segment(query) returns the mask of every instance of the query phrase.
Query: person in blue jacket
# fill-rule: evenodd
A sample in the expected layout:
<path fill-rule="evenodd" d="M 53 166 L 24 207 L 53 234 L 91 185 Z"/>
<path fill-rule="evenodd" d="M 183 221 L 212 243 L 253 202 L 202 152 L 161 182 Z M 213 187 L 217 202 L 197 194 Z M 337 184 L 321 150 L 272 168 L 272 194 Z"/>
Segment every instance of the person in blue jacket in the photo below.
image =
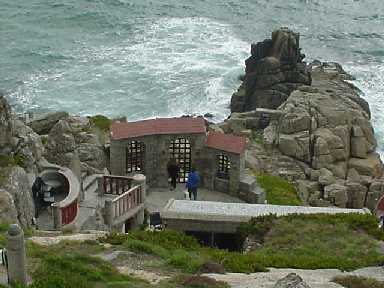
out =
<path fill-rule="evenodd" d="M 188 179 L 186 185 L 187 188 L 189 193 L 189 198 L 192 199 L 192 195 L 194 200 L 197 200 L 197 190 L 199 186 L 200 182 L 200 178 L 197 172 L 196 173 L 196 168 L 193 166 L 192 165 L 191 171 L 188 175 Z"/>

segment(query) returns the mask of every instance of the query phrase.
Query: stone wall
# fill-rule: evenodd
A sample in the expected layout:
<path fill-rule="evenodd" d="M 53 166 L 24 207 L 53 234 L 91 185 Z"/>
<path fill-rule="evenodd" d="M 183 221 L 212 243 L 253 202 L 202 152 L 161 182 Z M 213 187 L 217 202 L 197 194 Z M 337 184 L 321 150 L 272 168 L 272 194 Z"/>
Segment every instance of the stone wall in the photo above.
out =
<path fill-rule="evenodd" d="M 176 139 L 181 138 L 187 139 L 192 147 L 191 152 L 191 164 L 197 164 L 201 152 L 205 143 L 205 134 L 190 134 L 186 135 L 182 134 L 177 135 L 155 135 L 119 140 L 112 140 L 111 143 L 110 153 L 111 157 L 110 161 L 111 165 L 111 173 L 115 175 L 126 175 L 126 148 L 131 141 L 139 141 L 145 144 L 145 161 L 144 174 L 146 175 L 148 184 L 158 187 L 168 187 L 168 180 L 167 165 L 171 155 L 169 149 L 171 142 Z"/>

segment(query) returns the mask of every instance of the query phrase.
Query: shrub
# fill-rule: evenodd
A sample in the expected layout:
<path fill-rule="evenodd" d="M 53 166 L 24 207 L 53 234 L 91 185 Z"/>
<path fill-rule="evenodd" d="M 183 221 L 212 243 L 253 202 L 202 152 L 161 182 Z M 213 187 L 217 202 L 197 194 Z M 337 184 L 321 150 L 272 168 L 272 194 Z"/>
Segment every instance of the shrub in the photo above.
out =
<path fill-rule="evenodd" d="M 92 124 L 98 128 L 103 131 L 109 131 L 110 129 L 111 123 L 112 125 L 112 120 L 102 115 L 96 115 L 89 118 Z"/>
<path fill-rule="evenodd" d="M 168 264 L 174 267 L 181 269 L 183 272 L 188 273 L 193 273 L 197 272 L 200 268 L 202 264 L 202 259 L 197 255 L 193 255 L 193 253 L 190 253 L 186 251 L 178 249 L 172 252 L 166 261 L 167 263 Z"/>
<path fill-rule="evenodd" d="M 384 282 L 375 280 L 376 279 L 357 276 L 338 276 L 331 280 L 331 281 L 342 285 L 343 287 L 350 288 L 384 288 Z"/>
<path fill-rule="evenodd" d="M 190 288 L 225 288 L 230 287 L 227 283 L 220 281 L 215 280 L 215 279 L 204 276 L 200 276 L 197 275 L 193 276 L 185 277 L 182 282 L 183 287 Z"/>
<path fill-rule="evenodd" d="M 265 190 L 267 200 L 268 204 L 283 205 L 301 205 L 302 203 L 295 188 L 292 184 L 280 177 L 272 175 L 264 174 L 260 174 L 256 176 L 258 184 Z"/>

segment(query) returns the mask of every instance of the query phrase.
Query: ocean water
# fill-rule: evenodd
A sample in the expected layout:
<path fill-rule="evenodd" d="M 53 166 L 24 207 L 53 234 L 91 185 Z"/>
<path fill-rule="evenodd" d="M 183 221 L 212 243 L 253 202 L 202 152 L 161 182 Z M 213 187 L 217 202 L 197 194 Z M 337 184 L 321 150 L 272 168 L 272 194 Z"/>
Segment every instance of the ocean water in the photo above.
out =
<path fill-rule="evenodd" d="M 273 30 L 282 26 L 288 26 L 301 34 L 301 46 L 309 61 L 315 59 L 339 62 L 358 79 L 354 82 L 364 93 L 363 97 L 369 102 L 380 151 L 384 150 L 384 48 L 384 0 L 201 0 L 63 0 L 0 0 L 0 88 L 6 90 L 12 106 L 18 112 L 63 110 L 82 115 L 104 114 L 112 117 L 125 116 L 130 120 L 161 116 L 213 113 L 215 121 L 224 120 L 229 114 L 228 105 L 232 94 L 240 83 L 237 77 L 244 72 L 244 60 L 249 56 L 250 44 L 267 38 Z"/>

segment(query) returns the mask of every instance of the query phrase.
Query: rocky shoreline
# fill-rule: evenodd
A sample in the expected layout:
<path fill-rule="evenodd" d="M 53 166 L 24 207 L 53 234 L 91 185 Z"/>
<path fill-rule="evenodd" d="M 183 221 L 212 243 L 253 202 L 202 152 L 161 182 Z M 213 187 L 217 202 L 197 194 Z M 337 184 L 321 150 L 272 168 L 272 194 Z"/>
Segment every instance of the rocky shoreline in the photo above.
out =
<path fill-rule="evenodd" d="M 272 37 L 251 46 L 251 56 L 247 59 L 243 83 L 231 99 L 231 116 L 221 124 L 210 124 L 210 129 L 249 137 L 246 158 L 247 167 L 257 172 L 278 175 L 294 183 L 304 204 L 316 206 L 334 206 L 356 208 L 369 207 L 372 211 L 384 191 L 383 164 L 375 150 L 377 145 L 370 119 L 369 105 L 360 95 L 359 90 L 347 81 L 354 79 L 339 64 L 315 62 L 307 64 L 299 46 L 299 35 L 285 28 L 272 32 Z M 18 222 L 27 227 L 31 225 L 34 210 L 30 189 L 32 181 L 48 161 L 66 167 L 75 157 L 80 159 L 82 171 L 89 174 L 100 173 L 108 164 L 107 132 L 98 128 L 89 117 L 72 116 L 65 112 L 52 113 L 28 122 L 22 121 L 13 115 L 4 95 L 0 95 L 0 184 L 0 222 Z"/>
<path fill-rule="evenodd" d="M 338 63 L 323 63 L 316 61 L 310 64 L 303 62 L 304 57 L 299 46 L 299 35 L 286 28 L 272 32 L 272 38 L 251 46 L 251 57 L 245 61 L 246 65 L 244 81 L 236 93 L 232 95 L 231 105 L 232 115 L 224 122 L 216 126 L 225 133 L 233 133 L 247 136 L 251 139 L 248 147 L 247 166 L 261 173 L 275 174 L 294 182 L 304 203 L 315 206 L 326 206 L 335 205 L 341 207 L 359 208 L 366 207 L 374 209 L 377 202 L 384 193 L 383 164 L 375 150 L 377 145 L 370 119 L 369 105 L 360 95 L 359 90 L 349 82 L 353 77 L 344 71 Z M 258 141 L 252 139 L 255 132 L 263 138 Z"/>

